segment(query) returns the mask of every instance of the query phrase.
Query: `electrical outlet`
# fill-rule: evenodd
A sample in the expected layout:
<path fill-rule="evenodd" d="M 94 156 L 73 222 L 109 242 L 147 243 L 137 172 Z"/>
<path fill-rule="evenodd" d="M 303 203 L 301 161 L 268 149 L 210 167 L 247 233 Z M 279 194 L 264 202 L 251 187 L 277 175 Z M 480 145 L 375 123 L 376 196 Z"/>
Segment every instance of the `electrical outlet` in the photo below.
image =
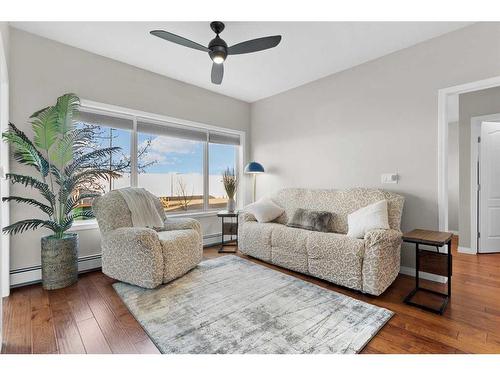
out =
<path fill-rule="evenodd" d="M 398 183 L 399 177 L 400 176 L 396 173 L 389 173 L 385 174 L 382 174 L 381 177 L 381 182 L 384 184 L 394 184 Z"/>

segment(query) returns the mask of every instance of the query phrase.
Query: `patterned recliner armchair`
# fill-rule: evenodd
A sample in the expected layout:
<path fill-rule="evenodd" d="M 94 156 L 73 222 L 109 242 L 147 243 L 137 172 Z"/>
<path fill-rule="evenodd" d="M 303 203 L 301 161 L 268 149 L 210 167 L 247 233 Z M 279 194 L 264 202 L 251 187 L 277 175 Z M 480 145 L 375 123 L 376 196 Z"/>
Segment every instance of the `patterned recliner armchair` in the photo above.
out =
<path fill-rule="evenodd" d="M 101 234 L 102 260 L 102 271 L 108 276 L 121 281 L 147 288 L 152 288 L 180 277 L 197 265 L 202 260 L 202 236 L 200 223 L 193 219 L 167 219 L 160 201 L 155 197 L 156 207 L 165 224 L 164 229 L 160 231 L 148 228 L 133 227 L 130 211 L 126 202 L 120 193 L 116 191 L 112 191 L 95 199 L 93 205 L 93 210 L 98 222 Z"/>

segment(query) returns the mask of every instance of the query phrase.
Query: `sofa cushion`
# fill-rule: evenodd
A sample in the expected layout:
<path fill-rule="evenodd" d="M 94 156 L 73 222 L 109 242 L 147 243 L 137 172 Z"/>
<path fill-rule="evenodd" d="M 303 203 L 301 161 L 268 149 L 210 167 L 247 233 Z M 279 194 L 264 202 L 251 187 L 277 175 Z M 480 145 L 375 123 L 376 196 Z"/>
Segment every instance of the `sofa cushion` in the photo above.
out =
<path fill-rule="evenodd" d="M 330 212 L 326 211 L 318 211 L 299 208 L 295 210 L 292 218 L 288 221 L 287 226 L 295 228 L 299 228 L 308 230 L 312 231 L 327 232 L 332 232 L 334 216 L 334 214 Z"/>
<path fill-rule="evenodd" d="M 302 273 L 308 273 L 308 268 L 307 249 L 306 244 L 311 231 L 296 228 L 292 228 L 282 225 L 273 226 L 271 237 L 271 260 L 273 264 Z"/>
<path fill-rule="evenodd" d="M 387 201 L 382 199 L 381 201 L 368 205 L 348 215 L 348 231 L 347 236 L 357 238 L 364 238 L 365 234 L 366 233 L 372 230 L 379 229 L 390 229 L 388 219 Z"/>
<path fill-rule="evenodd" d="M 250 256 L 266 261 L 271 261 L 271 239 L 272 231 L 277 227 L 282 227 L 282 225 L 274 223 L 260 223 L 253 221 L 248 221 L 241 225 L 238 232 L 239 234 L 238 242 L 240 247 L 244 249 L 244 253 Z"/>
<path fill-rule="evenodd" d="M 258 222 L 263 223 L 271 222 L 283 214 L 284 209 L 279 206 L 270 199 L 268 198 L 263 198 L 255 202 L 248 205 L 244 208 L 245 212 L 251 213 L 255 217 Z"/>
<path fill-rule="evenodd" d="M 362 269 L 364 249 L 364 241 L 359 239 L 348 237 L 346 235 L 333 233 L 311 232 L 307 242 L 308 260 L 309 272 L 315 276 L 346 287 L 360 290 L 362 287 Z"/>
<path fill-rule="evenodd" d="M 183 275 L 198 264 L 201 260 L 202 256 L 202 248 L 201 239 L 198 231 L 191 229 L 186 229 L 182 230 L 175 230 L 158 232 L 158 236 L 161 244 L 164 262 L 163 283 L 169 282 Z"/>

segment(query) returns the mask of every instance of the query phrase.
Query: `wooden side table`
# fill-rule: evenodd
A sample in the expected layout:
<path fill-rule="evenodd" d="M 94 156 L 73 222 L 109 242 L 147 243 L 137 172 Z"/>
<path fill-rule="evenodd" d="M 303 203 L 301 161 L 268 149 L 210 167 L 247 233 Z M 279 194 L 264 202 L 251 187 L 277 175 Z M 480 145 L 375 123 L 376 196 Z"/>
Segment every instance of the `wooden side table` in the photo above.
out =
<path fill-rule="evenodd" d="M 418 307 L 435 313 L 442 314 L 446 308 L 451 297 L 452 258 L 451 249 L 451 245 L 452 233 L 417 229 L 403 235 L 403 242 L 415 243 L 416 267 L 416 274 L 415 278 L 416 282 L 416 286 L 412 291 L 404 300 L 406 304 Z M 419 284 L 419 275 L 422 265 L 427 268 L 425 271 L 447 277 L 447 294 L 422 287 Z M 439 296 L 444 299 L 439 308 L 431 307 L 421 303 L 413 302 L 412 299 L 418 291 L 421 291 Z M 423 250 L 418 247 L 421 245 L 428 245 L 436 247 L 436 251 Z M 447 245 L 448 253 L 440 252 L 439 248 Z"/>
<path fill-rule="evenodd" d="M 218 212 L 217 216 L 221 218 L 222 228 L 221 241 L 221 245 L 218 251 L 220 253 L 236 253 L 237 251 L 238 240 L 237 236 L 238 230 L 238 211 L 231 212 L 224 210 Z M 225 250 L 225 246 L 233 246 L 235 247 L 234 251 L 229 251 Z M 230 236 L 229 240 L 225 242 L 225 236 Z"/>

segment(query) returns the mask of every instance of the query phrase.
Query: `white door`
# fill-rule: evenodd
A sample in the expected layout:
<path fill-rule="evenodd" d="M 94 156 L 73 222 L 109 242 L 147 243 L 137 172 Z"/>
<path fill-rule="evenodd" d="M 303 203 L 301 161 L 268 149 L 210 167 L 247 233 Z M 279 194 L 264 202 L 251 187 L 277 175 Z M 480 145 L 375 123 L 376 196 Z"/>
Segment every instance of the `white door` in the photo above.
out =
<path fill-rule="evenodd" d="M 500 122 L 483 122 L 481 125 L 481 130 L 479 174 L 479 181 L 480 185 L 479 194 L 479 245 L 478 252 L 483 253 L 500 252 Z"/>

